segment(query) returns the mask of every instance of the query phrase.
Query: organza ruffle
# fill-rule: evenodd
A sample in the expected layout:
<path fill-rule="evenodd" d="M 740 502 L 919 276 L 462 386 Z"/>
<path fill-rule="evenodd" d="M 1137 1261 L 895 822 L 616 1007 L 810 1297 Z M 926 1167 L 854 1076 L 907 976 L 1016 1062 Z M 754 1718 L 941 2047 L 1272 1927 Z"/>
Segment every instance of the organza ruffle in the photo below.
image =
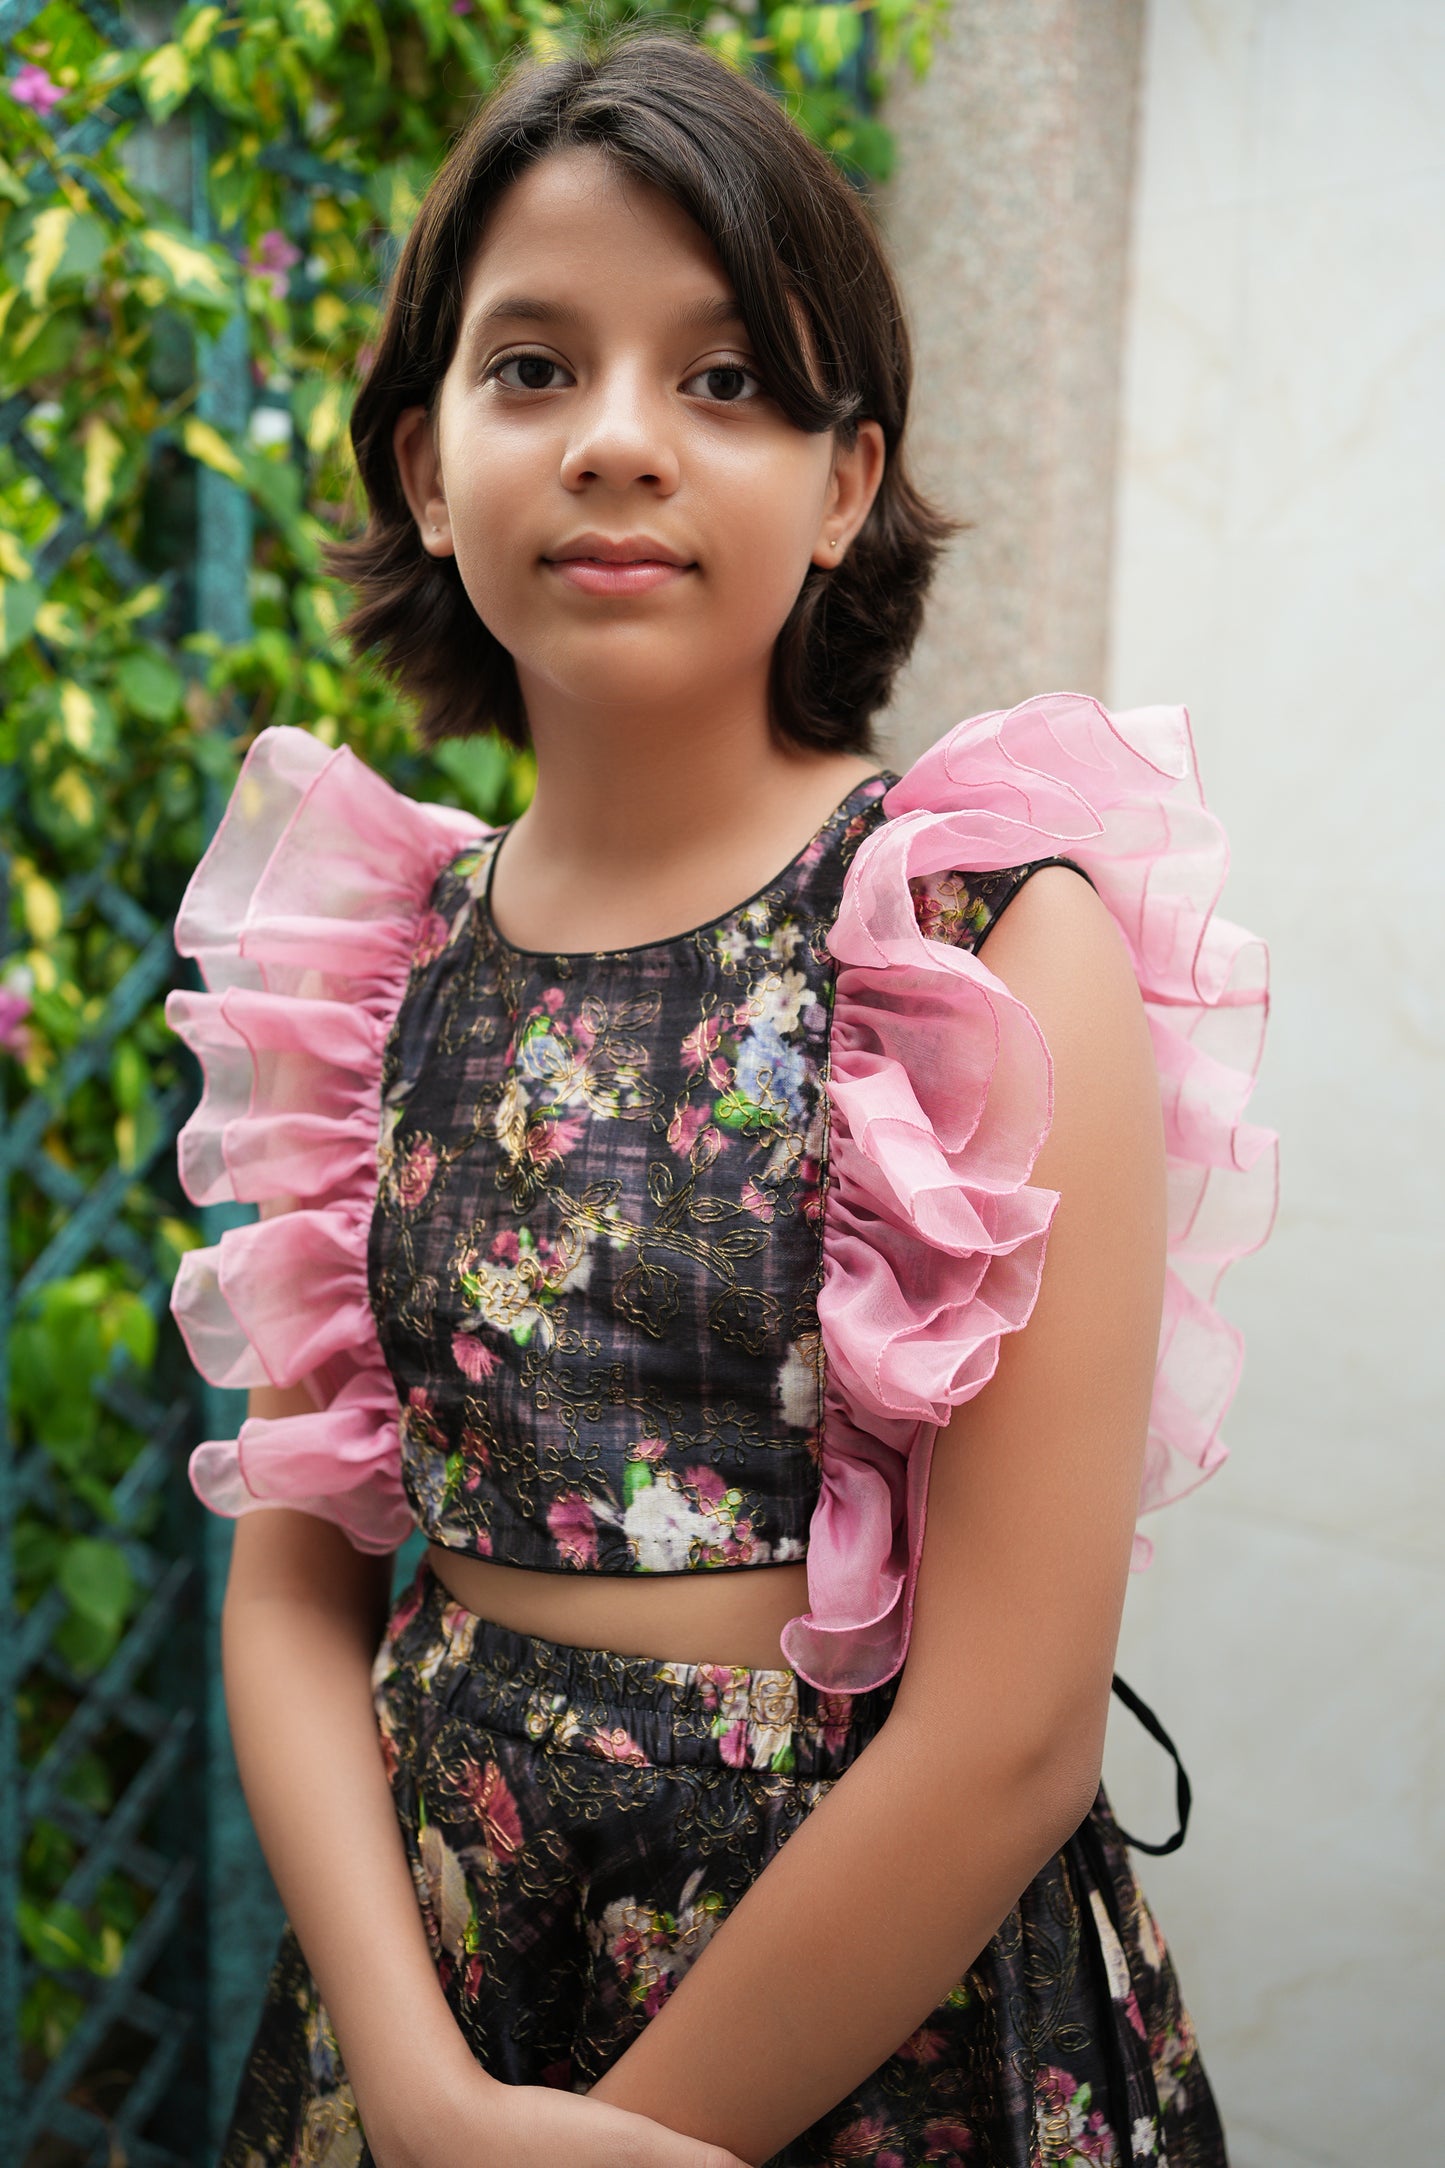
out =
<path fill-rule="evenodd" d="M 992 872 L 1059 853 L 1088 873 L 1127 940 L 1149 1020 L 1160 1080 L 1169 1168 L 1168 1272 L 1141 1498 L 1142 1511 L 1184 1495 L 1225 1459 L 1220 1426 L 1239 1379 L 1241 1337 L 1213 1305 L 1226 1265 L 1265 1240 L 1276 1212 L 1277 1138 L 1244 1120 L 1268 1011 L 1267 952 L 1260 940 L 1215 913 L 1229 858 L 1223 829 L 1203 804 L 1186 710 L 1173 705 L 1111 714 L 1094 699 L 1060 692 L 961 722 L 912 765 L 883 801 L 887 819 L 856 851 L 828 946 L 838 962 L 828 1094 L 832 1109 L 819 1312 L 826 1376 L 821 1483 L 807 1550 L 809 1610 L 783 1628 L 782 1653 L 807 1682 L 826 1691 L 862 1692 L 894 1676 L 908 1649 L 931 1456 L 937 1432 L 994 1374 L 1002 1335 L 1025 1325 L 1037 1295 L 1056 1194 L 1027 1179 L 1052 1120 L 1052 1066 L 1037 1022 L 975 955 L 919 931 L 909 880 L 944 871 Z M 1135 1564 L 1146 1564 L 1152 1547 L 1136 1534 Z"/>
<path fill-rule="evenodd" d="M 397 1397 L 378 1342 L 367 1286 L 367 1232 L 377 1193 L 382 1052 L 416 953 L 429 937 L 428 900 L 438 870 L 484 830 L 474 817 L 403 797 L 345 748 L 333 751 L 299 728 L 270 727 L 252 743 L 222 823 L 189 885 L 175 926 L 176 949 L 196 959 L 208 991 L 171 993 L 166 1018 L 201 1061 L 204 1096 L 179 1137 L 180 1180 L 194 1203 L 259 1203 L 263 1217 L 184 1257 L 170 1303 L 197 1369 L 221 1387 L 305 1386 L 315 1412 L 245 1421 L 237 1440 L 204 1442 L 190 1459 L 191 1484 L 207 1507 L 230 1518 L 265 1505 L 288 1505 L 336 1522 L 361 1551 L 388 1552 L 408 1536 L 415 1520 L 402 1486 Z"/>

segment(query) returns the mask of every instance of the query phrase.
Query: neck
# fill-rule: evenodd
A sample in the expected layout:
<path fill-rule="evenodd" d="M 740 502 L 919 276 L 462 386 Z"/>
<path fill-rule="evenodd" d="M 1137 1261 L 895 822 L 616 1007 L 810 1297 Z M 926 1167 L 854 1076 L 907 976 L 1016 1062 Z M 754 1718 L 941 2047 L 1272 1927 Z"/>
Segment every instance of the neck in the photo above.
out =
<path fill-rule="evenodd" d="M 764 701 L 755 687 L 708 697 L 694 690 L 667 711 L 586 707 L 557 698 L 554 687 L 540 700 L 524 687 L 537 770 L 534 795 L 509 845 L 515 862 L 546 863 L 562 878 L 581 881 L 636 880 L 638 866 L 647 867 L 649 882 L 665 884 L 670 870 L 714 857 L 724 860 L 748 838 L 764 855 L 795 832 L 813 800 L 819 804 L 818 819 L 881 763 L 870 756 L 779 745 L 769 729 Z"/>

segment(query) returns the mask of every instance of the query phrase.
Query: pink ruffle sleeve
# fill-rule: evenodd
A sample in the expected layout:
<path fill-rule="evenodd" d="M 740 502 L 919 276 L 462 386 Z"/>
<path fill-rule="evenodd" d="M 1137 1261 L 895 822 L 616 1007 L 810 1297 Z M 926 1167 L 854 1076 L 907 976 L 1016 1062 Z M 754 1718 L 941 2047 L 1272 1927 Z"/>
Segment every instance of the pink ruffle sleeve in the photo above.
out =
<path fill-rule="evenodd" d="M 912 766 L 883 800 L 887 820 L 859 846 L 828 943 L 838 963 L 828 1093 L 832 1127 L 818 1308 L 826 1372 L 821 1484 L 807 1551 L 809 1610 L 783 1628 L 782 1653 L 806 1681 L 827 1691 L 862 1692 L 895 1676 L 907 1654 L 932 1452 L 939 1428 L 993 1376 L 1002 1335 L 1025 1325 L 1037 1296 L 1056 1195 L 1027 1179 L 1051 1123 L 1053 1072 L 1038 1022 L 974 953 L 922 935 L 909 879 L 949 870 L 990 872 L 1062 854 L 1086 870 L 1128 942 L 1152 1034 L 1165 1118 L 1170 1193 L 1166 1290 L 1140 1505 L 1147 1511 L 1190 1491 L 1226 1458 L 1219 1427 L 1238 1383 L 1242 1338 L 1214 1306 L 1226 1265 L 1266 1240 L 1277 1204 L 1277 1137 L 1245 1121 L 1268 1009 L 1267 950 L 1257 938 L 1215 914 L 1229 858 L 1222 826 L 1203 804 L 1187 712 L 1177 705 L 1112 713 L 1087 697 L 1059 692 L 959 723 Z M 1136 1533 L 1134 1564 L 1147 1564 L 1152 1546 Z"/>
<path fill-rule="evenodd" d="M 414 1519 L 402 1487 L 396 1394 L 379 1345 L 367 1287 L 367 1236 L 377 1191 L 382 1052 L 415 956 L 433 938 L 427 902 L 437 872 L 485 829 L 472 816 L 406 799 L 345 748 L 334 751 L 300 728 L 270 727 L 250 747 L 222 822 L 188 887 L 175 926 L 176 949 L 197 961 L 207 992 L 172 991 L 165 1015 L 202 1064 L 204 1096 L 179 1137 L 180 1181 L 194 1203 L 258 1203 L 263 1217 L 184 1257 L 170 1303 L 197 1369 L 217 1386 L 305 1385 L 315 1410 L 281 1419 L 248 1418 L 236 1440 L 203 1442 L 190 1458 L 191 1485 L 208 1508 L 230 1518 L 270 1504 L 300 1508 L 338 1524 L 359 1551 L 389 1552 L 409 1534 Z"/>

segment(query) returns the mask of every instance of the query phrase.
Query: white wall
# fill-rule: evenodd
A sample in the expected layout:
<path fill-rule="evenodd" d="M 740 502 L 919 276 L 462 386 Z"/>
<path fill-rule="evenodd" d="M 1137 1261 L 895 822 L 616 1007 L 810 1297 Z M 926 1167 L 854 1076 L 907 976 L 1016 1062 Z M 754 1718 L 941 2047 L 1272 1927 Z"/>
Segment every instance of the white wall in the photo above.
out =
<path fill-rule="evenodd" d="M 1270 1044 L 1252 1111 L 1282 1131 L 1283 1200 L 1273 1242 L 1227 1278 L 1222 1304 L 1247 1333 L 1246 1374 L 1226 1433 L 1234 1457 L 1202 1492 L 1153 1519 L 1157 1560 L 1131 1587 L 1120 1667 L 1174 1729 L 1196 1782 L 1196 1824 L 1182 1854 L 1140 1868 L 1176 1957 L 1226 2119 L 1235 2168 L 1408 2168 L 1440 2157 L 1445 2022 L 1445 720 L 1445 9 L 1440 0 L 1150 0 L 1127 322 L 1110 681 L 1113 705 L 1184 699 L 1192 712 L 1207 796 L 1227 824 L 1235 854 L 1225 909 L 1270 940 L 1275 978 Z M 1165 1788 L 1125 1717 L 1113 1727 L 1107 1773 L 1123 1819 L 1164 1827 Z"/>

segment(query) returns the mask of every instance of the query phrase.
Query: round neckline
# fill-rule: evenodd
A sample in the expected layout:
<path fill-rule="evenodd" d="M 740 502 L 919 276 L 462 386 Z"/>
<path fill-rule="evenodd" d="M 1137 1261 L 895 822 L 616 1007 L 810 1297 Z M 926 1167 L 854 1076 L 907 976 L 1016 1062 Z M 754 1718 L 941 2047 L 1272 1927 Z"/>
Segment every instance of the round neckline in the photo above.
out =
<path fill-rule="evenodd" d="M 496 833 L 478 908 L 490 942 L 512 956 L 538 960 L 579 962 L 635 956 L 670 948 L 723 925 L 740 915 L 785 880 L 851 805 L 854 799 L 870 784 L 886 779 L 890 786 L 898 778 L 885 767 L 860 779 L 784 866 L 754 892 L 716 916 L 675 934 L 620 948 L 596 948 L 580 951 L 524 948 L 503 937 L 492 913 L 492 883 L 502 842 L 514 823 L 504 824 Z"/>

